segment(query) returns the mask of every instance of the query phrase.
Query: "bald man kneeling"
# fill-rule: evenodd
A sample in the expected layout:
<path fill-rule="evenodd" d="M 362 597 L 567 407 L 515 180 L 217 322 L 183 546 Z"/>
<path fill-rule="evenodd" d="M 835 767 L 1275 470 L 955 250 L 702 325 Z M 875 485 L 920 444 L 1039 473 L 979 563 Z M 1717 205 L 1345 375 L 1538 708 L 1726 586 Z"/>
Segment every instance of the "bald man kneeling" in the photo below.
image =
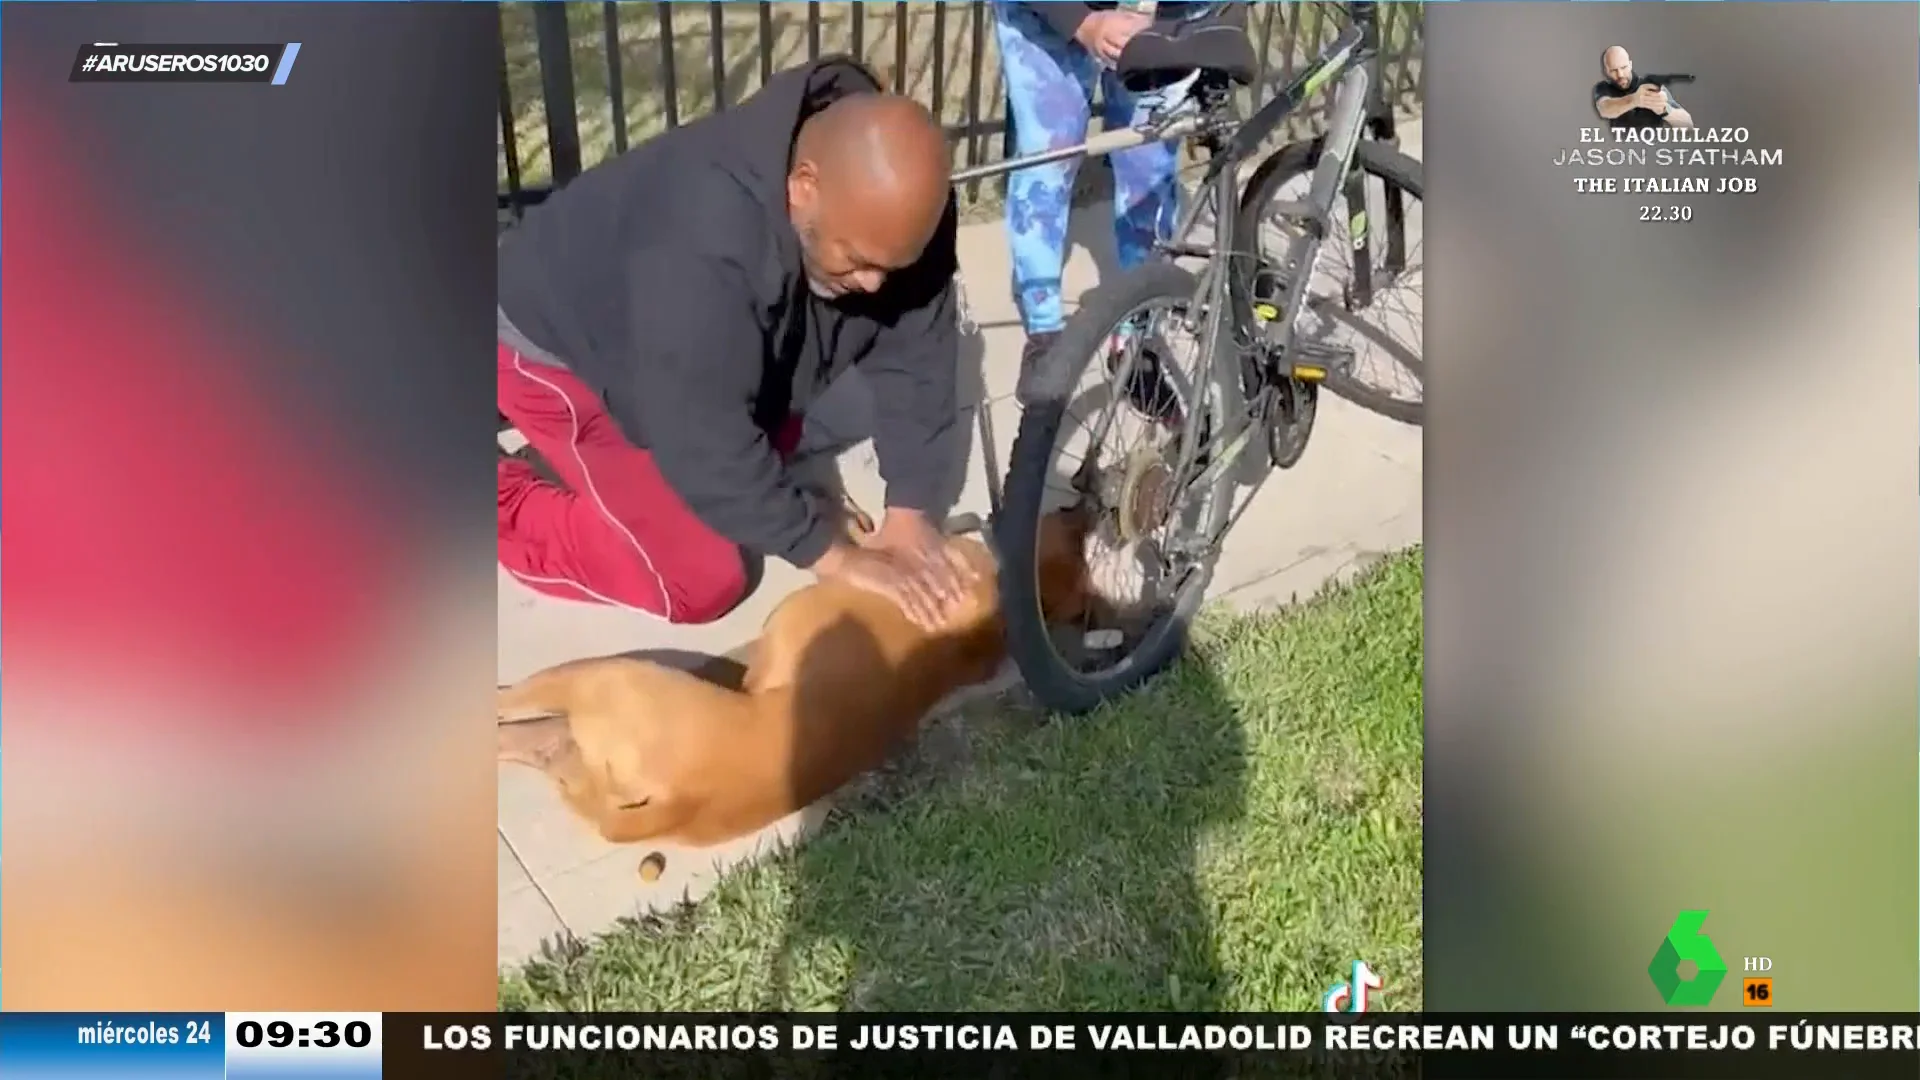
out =
<path fill-rule="evenodd" d="M 957 421 L 956 223 L 945 134 L 923 106 L 882 92 L 870 73 L 849 59 L 827 58 L 781 74 L 743 103 L 660 136 L 577 177 L 504 236 L 499 253 L 498 405 L 501 418 L 527 437 L 528 451 L 502 455 L 498 467 L 499 559 L 522 583 L 552 596 L 637 609 L 681 624 L 715 620 L 744 597 L 752 559 L 770 556 L 887 596 L 922 625 L 936 625 L 965 594 L 973 571 L 948 556 L 936 504 L 967 451 L 966 439 L 947 437 Z M 885 516 L 872 546 L 855 546 L 783 467 L 798 441 L 798 417 L 830 382 L 857 364 L 875 391 L 875 449 L 887 484 Z"/>

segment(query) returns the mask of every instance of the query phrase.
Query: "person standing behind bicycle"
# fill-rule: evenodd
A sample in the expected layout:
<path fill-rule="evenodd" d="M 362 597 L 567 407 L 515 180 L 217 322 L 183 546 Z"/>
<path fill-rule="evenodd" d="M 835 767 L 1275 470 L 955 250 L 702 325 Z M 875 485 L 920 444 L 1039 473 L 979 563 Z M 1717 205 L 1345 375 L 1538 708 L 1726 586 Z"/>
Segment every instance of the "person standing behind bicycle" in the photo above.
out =
<path fill-rule="evenodd" d="M 1130 39 L 1155 21 L 1181 17 L 1182 9 L 1209 6 L 1191 3 L 1159 3 L 1154 18 L 1112 3 L 994 1 L 993 8 L 1017 156 L 1074 146 L 1087 138 L 1095 84 L 1102 90 L 1103 120 L 1110 130 L 1144 121 L 1144 103 L 1119 80 L 1113 66 Z M 1033 399 L 1029 384 L 1037 359 L 1051 347 L 1064 325 L 1061 285 L 1077 158 L 1015 170 L 1009 177 L 1006 217 L 1013 267 L 1013 287 L 1026 336 L 1017 395 L 1023 404 Z M 1174 228 L 1180 200 L 1175 143 L 1152 143 L 1112 154 L 1114 231 L 1119 267 L 1128 270 L 1152 257 L 1155 242 Z"/>

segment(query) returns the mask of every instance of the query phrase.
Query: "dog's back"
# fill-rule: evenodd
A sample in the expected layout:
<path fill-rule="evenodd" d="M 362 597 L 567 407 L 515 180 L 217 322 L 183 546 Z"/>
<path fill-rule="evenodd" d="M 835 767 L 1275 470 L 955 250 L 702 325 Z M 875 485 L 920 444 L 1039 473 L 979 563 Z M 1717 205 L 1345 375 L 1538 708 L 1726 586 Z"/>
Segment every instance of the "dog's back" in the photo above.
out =
<path fill-rule="evenodd" d="M 706 846 L 744 835 L 803 808 L 877 765 L 918 730 L 919 722 L 947 693 L 993 676 L 1005 654 L 995 566 L 986 547 L 970 537 L 950 541 L 980 573 L 971 591 L 939 631 L 918 628 L 892 601 L 839 582 L 819 582 L 790 595 L 769 617 L 744 669 L 692 673 L 630 657 L 581 661 L 546 670 L 500 693 L 501 757 L 540 768 L 555 780 L 570 805 L 612 843 L 665 839 Z M 1061 579 L 1075 596 L 1085 585 L 1077 546 Z"/>
<path fill-rule="evenodd" d="M 996 566 L 984 545 L 972 538 L 955 538 L 948 542 L 976 570 L 976 581 L 939 631 L 929 632 L 914 624 L 891 600 L 841 582 L 823 581 L 799 590 L 777 607 L 767 620 L 756 646 L 745 687 L 752 692 L 817 681 L 836 686 L 875 681 L 878 668 L 898 672 L 916 664 L 936 669 L 924 673 L 940 681 L 965 677 L 983 662 L 998 663 L 998 596 Z M 853 640 L 856 626 L 865 640 Z M 990 676 L 991 668 L 974 679 Z"/>
<path fill-rule="evenodd" d="M 822 582 L 793 594 L 768 620 L 746 680 L 780 745 L 754 748 L 786 764 L 784 813 L 809 804 L 877 765 L 917 732 L 920 721 L 950 692 L 991 678 L 1005 653 L 992 560 L 977 540 L 953 540 L 980 573 L 975 583 L 940 630 L 928 631 L 911 622 L 893 601 L 839 582 Z"/>
<path fill-rule="evenodd" d="M 817 800 L 884 761 L 946 692 L 991 676 L 1001 655 L 996 588 L 983 547 L 966 539 L 984 572 L 954 617 L 940 632 L 923 631 L 886 598 L 835 582 L 818 582 L 787 597 L 769 618 L 737 686 L 649 661 L 622 657 L 574 662 L 538 674 L 501 692 L 502 757 L 540 768 L 555 780 L 568 803 L 613 843 L 667 838 L 705 846 L 751 832 Z"/>

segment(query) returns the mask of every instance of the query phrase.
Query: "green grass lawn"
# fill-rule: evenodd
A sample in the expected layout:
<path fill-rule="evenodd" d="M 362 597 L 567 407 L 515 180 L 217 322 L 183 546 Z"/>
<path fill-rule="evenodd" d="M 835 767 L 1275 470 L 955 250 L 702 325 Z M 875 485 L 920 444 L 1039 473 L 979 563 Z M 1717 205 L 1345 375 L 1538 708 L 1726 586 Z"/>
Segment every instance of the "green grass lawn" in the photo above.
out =
<path fill-rule="evenodd" d="M 1189 659 L 1145 690 L 1089 716 L 1054 721 L 989 701 L 935 724 L 904 763 L 861 784 L 822 835 L 797 850 L 729 877 L 709 898 L 671 918 L 624 924 L 599 940 L 502 975 L 502 1009 L 1313 1010 L 1325 989 L 1362 958 L 1385 978 L 1384 1009 L 1418 1009 L 1422 998 L 1422 567 L 1419 549 L 1390 557 L 1355 581 L 1281 613 L 1210 618 L 1197 631 Z"/>

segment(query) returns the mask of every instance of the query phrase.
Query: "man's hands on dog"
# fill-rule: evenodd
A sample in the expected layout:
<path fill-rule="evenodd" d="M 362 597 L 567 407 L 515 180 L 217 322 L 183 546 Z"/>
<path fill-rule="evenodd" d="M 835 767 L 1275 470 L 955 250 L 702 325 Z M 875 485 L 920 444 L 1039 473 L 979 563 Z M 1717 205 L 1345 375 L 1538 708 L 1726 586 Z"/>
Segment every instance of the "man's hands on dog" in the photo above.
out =
<path fill-rule="evenodd" d="M 812 568 L 822 580 L 835 580 L 887 598 L 899 606 L 913 623 L 931 632 L 941 625 L 946 608 L 931 587 L 898 558 L 878 548 L 844 544 L 830 548 Z"/>
<path fill-rule="evenodd" d="M 889 507 L 878 531 L 869 543 L 876 549 L 890 553 L 904 562 L 948 608 L 958 604 L 978 578 L 974 569 L 949 543 L 943 529 L 921 511 Z"/>
<path fill-rule="evenodd" d="M 818 576 L 843 582 L 892 599 L 913 622 L 927 630 L 937 629 L 953 613 L 977 578 L 976 571 L 947 544 L 945 535 L 923 512 L 889 507 L 878 531 L 862 545 L 835 545 L 812 567 Z"/>

